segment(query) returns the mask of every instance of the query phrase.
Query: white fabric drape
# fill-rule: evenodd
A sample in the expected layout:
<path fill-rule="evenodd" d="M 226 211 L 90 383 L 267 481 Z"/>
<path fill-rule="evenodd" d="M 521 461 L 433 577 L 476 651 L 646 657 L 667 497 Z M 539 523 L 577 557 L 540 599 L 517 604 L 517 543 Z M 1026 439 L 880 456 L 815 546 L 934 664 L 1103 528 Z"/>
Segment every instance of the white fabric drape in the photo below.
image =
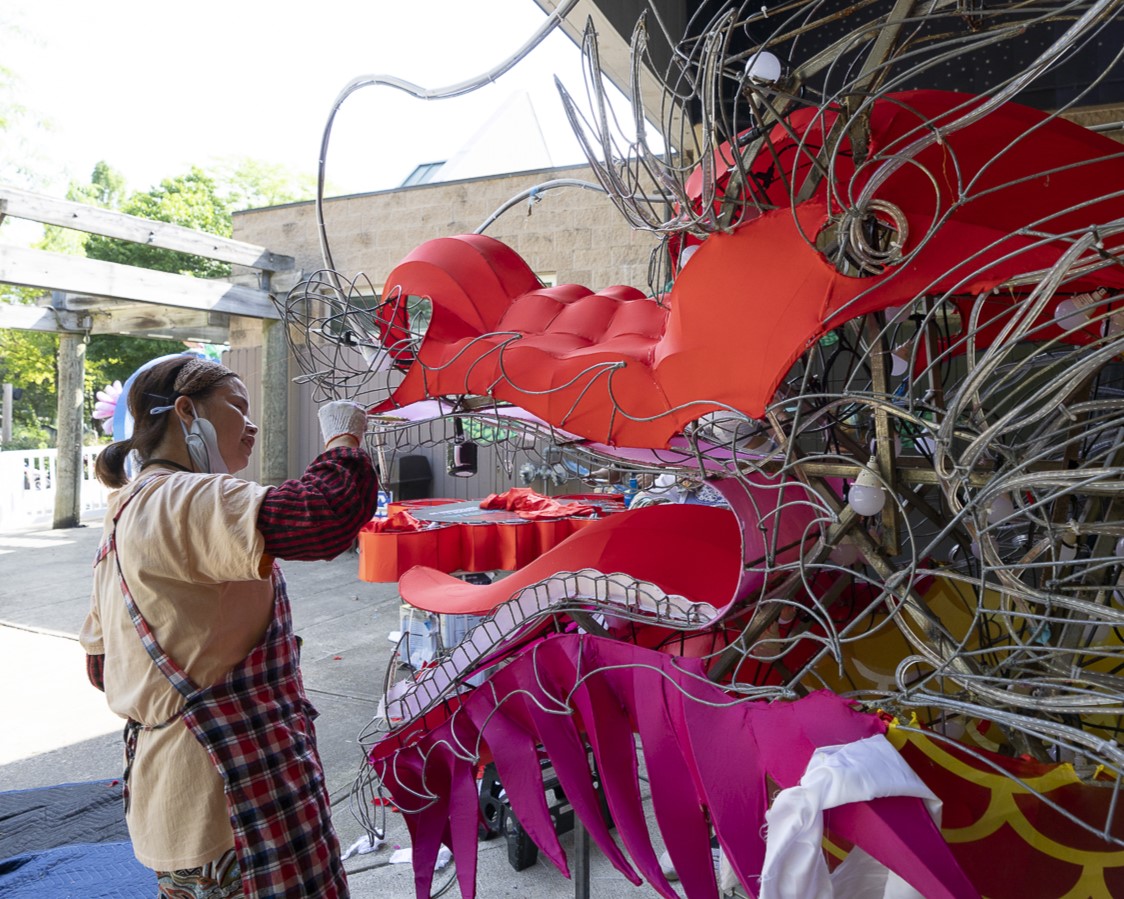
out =
<path fill-rule="evenodd" d="M 902 758 L 885 737 L 880 735 L 847 744 L 819 748 L 813 755 L 799 785 L 780 791 L 766 815 L 767 841 L 758 897 L 765 899 L 924 899 L 908 883 L 856 846 L 834 873 L 828 870 L 822 847 L 824 810 L 892 795 L 922 798 L 932 816 L 939 826 L 941 803 Z"/>

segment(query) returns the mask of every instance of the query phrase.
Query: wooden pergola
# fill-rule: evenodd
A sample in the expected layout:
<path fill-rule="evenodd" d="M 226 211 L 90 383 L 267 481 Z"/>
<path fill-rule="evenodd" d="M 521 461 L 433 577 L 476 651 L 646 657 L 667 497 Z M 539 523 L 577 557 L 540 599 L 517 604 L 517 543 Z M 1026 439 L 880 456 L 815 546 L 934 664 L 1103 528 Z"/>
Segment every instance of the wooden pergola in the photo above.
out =
<path fill-rule="evenodd" d="M 225 344 L 232 315 L 265 320 L 261 406 L 262 430 L 262 481 L 277 483 L 286 477 L 288 414 L 288 349 L 279 315 L 270 298 L 273 275 L 293 271 L 295 260 L 264 248 L 186 228 L 0 186 L 0 221 L 9 216 L 212 259 L 248 269 L 244 283 L 196 278 L 81 257 L 0 244 L 0 282 L 51 291 L 50 297 L 36 305 L 0 303 L 0 328 L 47 331 L 59 334 L 58 432 L 57 487 L 53 527 L 75 527 L 79 522 L 86 338 L 93 334 L 161 337 Z"/>

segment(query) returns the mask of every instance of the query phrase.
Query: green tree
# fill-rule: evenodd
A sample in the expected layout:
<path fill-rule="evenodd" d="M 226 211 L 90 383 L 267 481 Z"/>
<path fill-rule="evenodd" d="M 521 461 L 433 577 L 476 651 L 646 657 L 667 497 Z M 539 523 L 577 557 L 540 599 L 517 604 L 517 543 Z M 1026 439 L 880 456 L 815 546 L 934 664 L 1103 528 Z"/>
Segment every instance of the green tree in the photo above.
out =
<path fill-rule="evenodd" d="M 68 200 L 90 204 L 109 209 L 120 209 L 126 197 L 125 191 L 126 183 L 124 176 L 103 160 L 95 164 L 89 184 L 81 184 L 73 180 L 68 189 L 67 196 Z"/>
<path fill-rule="evenodd" d="M 315 190 L 312 178 L 302 180 L 283 168 L 246 159 L 229 159 L 217 165 L 214 177 L 196 167 L 182 176 L 166 179 L 150 191 L 126 194 L 124 177 L 103 160 L 94 167 L 88 184 L 71 181 L 67 199 L 225 236 L 231 235 L 231 209 L 274 205 L 314 196 Z M 23 388 L 24 394 L 13 410 L 15 423 L 22 432 L 20 446 L 47 447 L 47 434 L 56 417 L 57 337 L 49 333 L 0 330 L 0 378 Z M 159 270 L 209 277 L 228 275 L 229 266 L 198 257 L 49 226 L 38 248 Z M 96 391 L 116 380 L 123 381 L 147 360 L 184 350 L 182 342 L 114 335 L 91 335 L 86 354 L 87 419 L 93 432 L 92 414 Z M 44 295 L 43 291 L 0 285 L 0 301 L 32 304 Z M 0 132 L 3 128 L 3 75 L 0 71 Z"/>
<path fill-rule="evenodd" d="M 13 432 L 15 448 L 45 448 L 49 446 L 49 429 L 53 428 L 57 414 L 57 365 L 58 337 L 55 333 L 0 329 L 0 383 L 9 382 L 22 390 L 21 399 L 13 405 Z M 184 351 L 184 344 L 174 340 L 140 338 L 118 335 L 91 335 L 87 347 L 85 377 L 86 417 L 90 441 L 101 426 L 92 417 L 96 391 L 118 380 L 123 382 L 141 365 L 154 358 Z"/>
<path fill-rule="evenodd" d="M 7 330 L 0 330 L 0 382 L 11 383 L 23 391 L 20 400 L 12 404 L 13 434 L 19 448 L 43 448 L 48 445 L 46 428 L 54 423 L 56 416 L 56 379 L 55 360 L 57 356 L 58 338 L 54 333 Z"/>
<path fill-rule="evenodd" d="M 260 208 L 313 199 L 316 193 L 316 178 L 312 175 L 297 175 L 285 166 L 263 162 L 245 157 L 227 157 L 218 161 L 211 166 L 210 170 L 219 186 L 219 190 L 230 210 L 235 211 L 253 208 Z"/>
<path fill-rule="evenodd" d="M 231 235 L 231 218 L 229 210 L 219 193 L 215 180 L 197 167 L 193 167 L 187 174 L 163 180 L 159 186 L 149 191 L 133 193 L 122 205 L 120 211 L 151 220 L 171 223 L 225 237 Z M 222 277 L 229 274 L 229 265 L 184 253 L 157 248 L 142 244 L 124 242 L 92 234 L 86 242 L 86 255 L 91 258 L 162 271 L 206 277 Z"/>
<path fill-rule="evenodd" d="M 89 183 L 71 180 L 65 197 L 71 201 L 113 210 L 118 210 L 125 199 L 125 178 L 105 161 L 99 161 L 93 169 Z M 36 246 L 40 249 L 72 255 L 86 255 L 85 248 L 90 237 L 88 233 L 52 225 L 45 225 L 43 239 Z"/>

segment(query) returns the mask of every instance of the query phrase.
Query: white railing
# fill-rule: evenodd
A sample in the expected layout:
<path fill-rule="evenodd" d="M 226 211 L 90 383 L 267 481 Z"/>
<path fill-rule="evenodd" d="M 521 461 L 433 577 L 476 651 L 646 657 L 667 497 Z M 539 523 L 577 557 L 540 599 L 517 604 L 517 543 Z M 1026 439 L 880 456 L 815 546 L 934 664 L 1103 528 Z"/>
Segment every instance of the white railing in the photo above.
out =
<path fill-rule="evenodd" d="M 50 522 L 53 516 L 57 481 L 57 451 L 53 449 L 41 450 L 0 451 L 0 531 L 35 526 Z M 108 490 L 94 477 L 94 463 L 102 447 L 83 447 L 81 464 L 81 513 L 94 513 L 105 509 Z"/>

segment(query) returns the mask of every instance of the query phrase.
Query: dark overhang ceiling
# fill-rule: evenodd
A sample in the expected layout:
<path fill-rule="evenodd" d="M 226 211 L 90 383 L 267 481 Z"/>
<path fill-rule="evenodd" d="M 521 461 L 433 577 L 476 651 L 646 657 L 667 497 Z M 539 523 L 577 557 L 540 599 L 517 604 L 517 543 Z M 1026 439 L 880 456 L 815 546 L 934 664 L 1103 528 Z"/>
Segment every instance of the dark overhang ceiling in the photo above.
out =
<path fill-rule="evenodd" d="M 665 71 L 672 54 L 670 44 L 658 37 L 663 28 L 676 40 L 699 34 L 721 9 L 739 5 L 716 0 L 581 0 L 568 19 L 566 31 L 578 41 L 588 16 L 598 29 L 604 66 L 609 77 L 619 86 L 626 86 L 628 46 L 636 22 L 647 11 L 652 69 L 658 76 Z M 1062 108 L 1081 93 L 1080 107 L 1124 104 L 1124 67 L 1118 59 L 1124 42 L 1124 19 L 1117 18 L 1065 62 L 1031 84 L 1017 99 L 1028 105 L 1047 110 Z M 998 76 L 1023 70 L 1047 48 L 1084 9 L 1085 5 L 1066 20 L 1032 26 L 1022 36 L 993 45 L 985 56 L 959 57 L 936 65 L 903 83 L 902 89 L 927 88 L 980 93 L 995 85 Z M 794 62 L 809 58 L 843 35 L 890 11 L 895 0 L 826 0 L 815 5 L 815 18 L 838 17 L 806 33 L 770 47 L 773 52 Z M 1023 4 L 991 2 L 987 0 L 961 0 L 962 16 L 942 17 L 939 27 L 946 33 L 957 26 L 968 33 L 975 27 L 974 11 L 1029 9 Z M 756 33 L 735 35 L 730 51 L 739 52 L 770 37 L 758 26 Z M 796 5 L 790 3 L 778 8 L 777 25 Z M 561 0 L 535 0 L 544 10 L 553 10 Z M 841 61 L 845 66 L 852 61 L 844 57 Z"/>

